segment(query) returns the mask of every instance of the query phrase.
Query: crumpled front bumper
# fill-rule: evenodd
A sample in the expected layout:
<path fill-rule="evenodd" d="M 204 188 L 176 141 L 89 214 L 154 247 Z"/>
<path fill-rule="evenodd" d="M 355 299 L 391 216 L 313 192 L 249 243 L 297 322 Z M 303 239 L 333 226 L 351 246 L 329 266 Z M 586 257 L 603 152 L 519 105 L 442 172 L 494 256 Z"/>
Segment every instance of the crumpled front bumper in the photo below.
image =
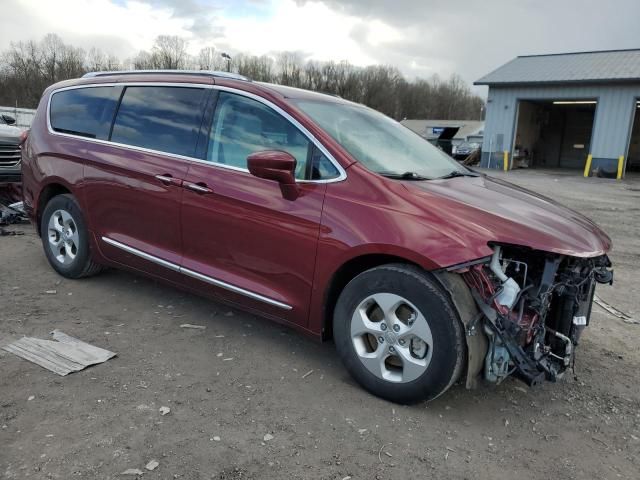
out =
<path fill-rule="evenodd" d="M 595 258 L 585 259 L 519 249 L 515 246 L 501 262 L 504 272 L 496 269 L 496 259 L 484 258 L 434 273 L 449 295 L 465 328 L 467 349 L 467 388 L 473 388 L 481 377 L 492 383 L 499 383 L 512 374 L 531 386 L 561 378 L 566 370 L 572 366 L 575 360 L 574 353 L 583 331 L 589 323 L 596 283 L 613 283 L 611 263 L 606 255 Z M 524 268 L 529 271 L 519 278 L 520 285 L 514 302 L 504 302 L 506 284 L 510 285 L 515 281 L 504 273 L 513 275 Z M 513 263 L 519 264 L 519 270 L 513 270 Z M 519 252 L 525 256 L 517 260 Z"/>

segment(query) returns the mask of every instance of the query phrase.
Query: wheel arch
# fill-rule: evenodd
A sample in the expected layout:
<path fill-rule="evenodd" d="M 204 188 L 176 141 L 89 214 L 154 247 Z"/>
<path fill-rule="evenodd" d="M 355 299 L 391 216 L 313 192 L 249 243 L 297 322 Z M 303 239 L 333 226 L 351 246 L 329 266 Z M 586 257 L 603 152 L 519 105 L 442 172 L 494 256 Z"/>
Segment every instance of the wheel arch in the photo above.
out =
<path fill-rule="evenodd" d="M 38 195 L 36 209 L 35 213 L 36 225 L 38 235 L 41 235 L 41 230 L 40 226 L 42 213 L 50 200 L 58 195 L 69 194 L 73 194 L 73 193 L 69 185 L 61 179 L 51 179 L 50 182 L 43 186 Z"/>
<path fill-rule="evenodd" d="M 372 268 L 382 265 L 393 263 L 398 263 L 421 267 L 421 265 L 415 261 L 406 257 L 393 254 L 379 253 L 366 253 L 350 258 L 339 266 L 333 274 L 326 289 L 325 289 L 322 314 L 322 340 L 330 340 L 333 336 L 333 314 L 339 295 L 347 284 L 358 275 Z"/>

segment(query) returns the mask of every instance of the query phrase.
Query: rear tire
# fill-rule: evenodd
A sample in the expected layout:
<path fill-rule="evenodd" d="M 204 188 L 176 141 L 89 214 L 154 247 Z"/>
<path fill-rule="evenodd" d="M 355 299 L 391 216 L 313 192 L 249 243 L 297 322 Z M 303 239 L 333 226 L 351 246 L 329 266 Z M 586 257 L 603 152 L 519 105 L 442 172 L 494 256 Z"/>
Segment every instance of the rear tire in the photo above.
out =
<path fill-rule="evenodd" d="M 89 245 L 89 233 L 80 208 L 75 198 L 69 194 L 64 194 L 53 197 L 46 206 L 42 214 L 40 226 L 41 238 L 46 257 L 53 269 L 58 273 L 66 278 L 75 279 L 91 276 L 100 272 L 104 268 L 92 260 Z"/>
<path fill-rule="evenodd" d="M 361 386 L 375 395 L 397 403 L 413 403 L 424 400 L 432 400 L 446 391 L 460 377 L 466 356 L 463 328 L 452 304 L 437 282 L 428 273 L 417 267 L 400 264 L 390 264 L 373 268 L 355 277 L 343 290 L 336 305 L 333 322 L 334 339 L 338 353 L 348 371 Z"/>

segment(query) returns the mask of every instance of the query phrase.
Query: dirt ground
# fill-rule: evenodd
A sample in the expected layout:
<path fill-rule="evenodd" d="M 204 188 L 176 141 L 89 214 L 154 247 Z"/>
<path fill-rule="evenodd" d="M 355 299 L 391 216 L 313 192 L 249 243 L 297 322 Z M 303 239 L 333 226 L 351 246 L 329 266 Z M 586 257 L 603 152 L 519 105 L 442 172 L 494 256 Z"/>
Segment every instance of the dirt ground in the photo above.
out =
<path fill-rule="evenodd" d="M 320 344 L 270 322 L 115 269 L 86 280 L 70 281 L 57 276 L 47 264 L 38 238 L 28 224 L 10 228 L 26 232 L 24 236 L 0 237 L 0 343 L 25 335 L 46 338 L 55 327 L 87 342 L 118 352 L 117 358 L 63 378 L 6 352 L 0 350 L 0 479 L 39 478 L 125 478 L 119 474 L 133 467 L 144 471 L 144 478 L 216 479 L 413 479 L 547 479 L 638 479 L 640 475 L 640 390 L 638 383 L 640 325 L 627 324 L 596 307 L 578 352 L 576 372 L 558 383 L 531 390 L 515 380 L 469 392 L 458 384 L 435 402 L 407 407 L 377 399 L 356 386 L 341 366 L 332 343 Z M 605 301 L 640 319 L 640 178 L 619 182 L 560 175 L 552 172 L 511 172 L 498 175 L 559 200 L 593 218 L 614 238 L 615 286 L 598 288 L 598 293 Z M 205 325 L 205 331 L 179 328 L 183 323 Z M 154 471 L 144 469 L 152 459 L 160 463 Z M 166 416 L 159 413 L 161 405 L 172 409 Z"/>

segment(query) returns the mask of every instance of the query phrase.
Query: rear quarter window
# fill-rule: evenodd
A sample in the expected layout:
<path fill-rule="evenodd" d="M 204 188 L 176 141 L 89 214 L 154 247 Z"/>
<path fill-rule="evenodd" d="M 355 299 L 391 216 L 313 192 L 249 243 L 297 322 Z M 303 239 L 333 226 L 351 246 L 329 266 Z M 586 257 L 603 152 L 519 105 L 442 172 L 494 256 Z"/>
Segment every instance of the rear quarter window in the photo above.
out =
<path fill-rule="evenodd" d="M 109 132 L 122 87 L 104 86 L 106 87 L 93 87 L 77 88 L 56 92 L 52 94 L 50 105 L 50 120 L 51 128 L 57 132 L 104 140 L 108 139 Z"/>
<path fill-rule="evenodd" d="M 187 87 L 133 86 L 126 88 L 116 116 L 110 141 L 135 146 L 186 156 L 194 156 L 204 108 L 206 89 Z"/>

